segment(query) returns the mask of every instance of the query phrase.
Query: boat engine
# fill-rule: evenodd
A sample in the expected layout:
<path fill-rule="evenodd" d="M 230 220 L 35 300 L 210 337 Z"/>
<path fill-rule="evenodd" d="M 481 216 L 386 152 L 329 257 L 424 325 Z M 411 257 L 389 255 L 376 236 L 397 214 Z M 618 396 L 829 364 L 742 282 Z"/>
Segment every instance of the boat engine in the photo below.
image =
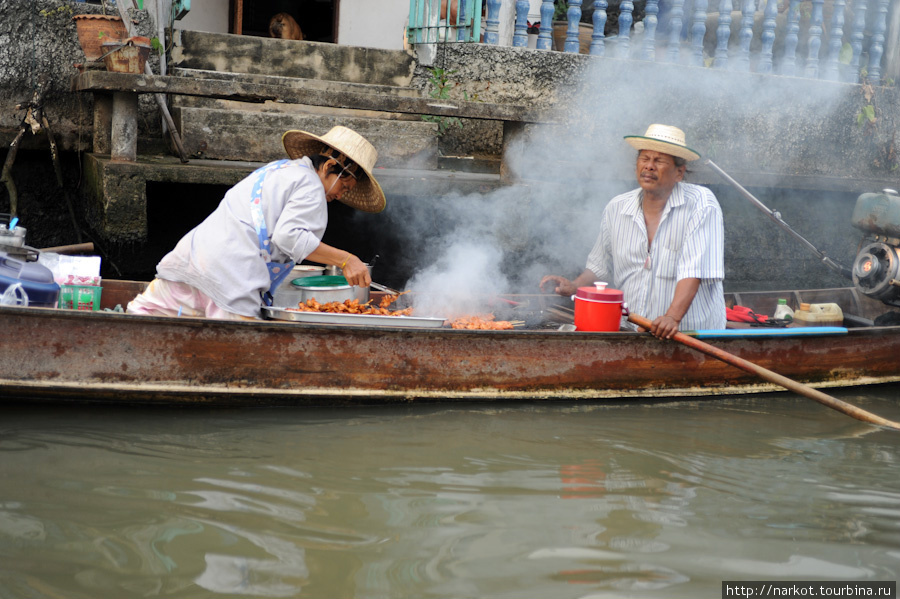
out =
<path fill-rule="evenodd" d="M 897 250 L 900 246 L 900 193 L 891 189 L 886 189 L 879 193 L 863 193 L 857 200 L 852 216 L 852 225 L 866 233 L 852 268 L 852 279 L 857 289 L 864 294 L 889 305 L 900 306 L 900 255 Z"/>

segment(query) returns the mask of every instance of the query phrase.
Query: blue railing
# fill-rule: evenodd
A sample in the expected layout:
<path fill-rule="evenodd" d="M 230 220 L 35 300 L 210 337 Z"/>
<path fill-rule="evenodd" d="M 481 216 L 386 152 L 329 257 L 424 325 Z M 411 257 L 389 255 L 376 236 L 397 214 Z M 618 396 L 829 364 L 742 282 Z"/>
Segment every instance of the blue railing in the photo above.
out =
<path fill-rule="evenodd" d="M 635 24 L 634 3 L 630 0 L 622 0 L 616 10 L 617 24 L 615 31 L 606 32 L 609 6 L 606 0 L 569 0 L 564 44 L 561 51 L 577 53 L 584 45 L 585 28 L 581 26 L 584 3 L 593 11 L 589 31 L 589 54 L 629 58 L 840 81 L 883 83 L 882 61 L 890 0 L 852 0 L 849 9 L 846 0 L 830 0 L 830 17 L 824 17 L 825 0 L 720 0 L 716 6 L 714 0 L 647 0 L 642 17 Z M 499 44 L 499 19 L 501 3 L 515 1 L 515 22 L 512 46 L 528 46 L 528 0 L 485 0 L 487 9 L 484 43 Z M 535 45 L 538 50 L 552 50 L 555 46 L 551 27 L 541 26 Z M 552 23 L 555 7 L 553 0 L 544 0 L 540 8 L 541 24 Z M 779 3 L 786 9 L 779 13 Z"/>
<path fill-rule="evenodd" d="M 483 0 L 410 0 L 410 13 L 407 34 L 408 41 L 412 44 L 419 44 L 481 41 Z"/>

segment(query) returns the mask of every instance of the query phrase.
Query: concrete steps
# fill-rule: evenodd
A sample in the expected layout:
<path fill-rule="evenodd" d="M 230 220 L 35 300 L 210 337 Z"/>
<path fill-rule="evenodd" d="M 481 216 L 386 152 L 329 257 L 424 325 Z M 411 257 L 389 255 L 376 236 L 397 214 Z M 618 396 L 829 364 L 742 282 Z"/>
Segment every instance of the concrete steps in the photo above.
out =
<path fill-rule="evenodd" d="M 185 31 L 179 31 L 172 55 L 173 75 L 201 83 L 205 80 L 283 90 L 279 97 L 290 98 L 302 92 L 372 97 L 371 107 L 387 106 L 404 98 L 423 98 L 420 90 L 410 87 L 415 65 L 412 53 L 308 42 Z M 351 127 L 370 140 L 379 152 L 378 167 L 434 170 L 439 167 L 437 125 L 416 115 L 385 110 L 362 110 L 273 100 L 254 102 L 187 96 L 171 96 L 172 114 L 188 155 L 193 158 L 266 162 L 285 157 L 280 138 L 286 130 L 300 129 L 321 135 L 337 124 Z"/>
<path fill-rule="evenodd" d="M 188 155 L 193 158 L 266 162 L 286 157 L 280 139 L 286 130 L 299 129 L 322 135 L 335 125 L 342 125 L 352 128 L 368 139 L 378 150 L 378 167 L 431 169 L 437 169 L 437 124 L 419 121 L 307 113 L 297 106 L 292 110 L 270 112 L 229 108 L 174 107 L 172 113 Z"/>

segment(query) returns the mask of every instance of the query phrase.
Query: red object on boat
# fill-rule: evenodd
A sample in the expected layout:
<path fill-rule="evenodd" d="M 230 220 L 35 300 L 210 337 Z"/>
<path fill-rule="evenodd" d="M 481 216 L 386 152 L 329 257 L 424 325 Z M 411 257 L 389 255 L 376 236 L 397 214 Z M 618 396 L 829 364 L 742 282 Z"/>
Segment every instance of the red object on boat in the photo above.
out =
<path fill-rule="evenodd" d="M 597 282 L 594 287 L 582 287 L 578 288 L 574 297 L 575 307 L 574 323 L 578 331 L 601 331 L 610 332 L 619 331 L 623 314 L 623 303 L 624 295 L 622 291 L 615 289 L 607 289 L 605 282 Z"/>

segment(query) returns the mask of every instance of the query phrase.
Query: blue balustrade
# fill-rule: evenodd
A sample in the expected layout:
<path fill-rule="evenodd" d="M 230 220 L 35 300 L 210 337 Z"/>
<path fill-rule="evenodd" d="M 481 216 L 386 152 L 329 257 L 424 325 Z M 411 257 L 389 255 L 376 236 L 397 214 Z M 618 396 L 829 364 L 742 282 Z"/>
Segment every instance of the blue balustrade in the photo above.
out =
<path fill-rule="evenodd" d="M 552 46 L 552 21 L 555 8 L 552 0 L 543 0 L 540 11 L 541 15 L 541 25 L 537 42 L 537 49 L 544 50 L 550 50 Z"/>
<path fill-rule="evenodd" d="M 454 25 L 457 29 L 457 42 L 463 42 L 468 41 L 471 29 L 468 25 L 468 14 L 473 7 L 471 0 L 456 0 L 458 3 L 458 12 L 456 21 Z"/>
<path fill-rule="evenodd" d="M 622 0 L 619 5 L 618 28 L 618 32 L 616 40 L 616 52 L 618 57 L 628 58 L 630 54 L 630 39 L 631 29 L 633 22 L 633 10 L 634 6 L 632 0 Z"/>
<path fill-rule="evenodd" d="M 605 0 L 594 0 L 594 11 L 592 17 L 593 28 L 592 39 L 590 47 L 590 54 L 602 57 L 605 53 L 605 27 L 607 19 L 607 12 L 608 2 Z"/>
<path fill-rule="evenodd" d="M 781 69 L 781 74 L 790 76 L 796 74 L 796 50 L 799 40 L 800 0 L 790 0 L 789 6 L 787 32 L 785 38 L 785 53 Z"/>
<path fill-rule="evenodd" d="M 706 30 L 706 25 L 708 0 L 694 0 L 694 11 L 692 20 L 691 35 L 691 40 L 692 52 L 691 63 L 696 66 L 704 66 L 703 51 L 703 42 Z"/>
<path fill-rule="evenodd" d="M 805 73 L 807 77 L 814 78 L 818 77 L 819 59 L 819 53 L 821 46 L 821 39 L 823 32 L 822 24 L 823 22 L 823 8 L 824 0 L 812 0 L 812 11 L 808 36 L 808 53 Z"/>
<path fill-rule="evenodd" d="M 647 0 L 645 8 L 644 27 L 644 38 L 642 56 L 643 60 L 654 60 L 656 52 L 656 32 L 658 21 L 658 13 L 659 9 L 658 4 L 659 0 Z"/>
<path fill-rule="evenodd" d="M 742 5 L 742 16 L 741 25 L 739 33 L 739 48 L 737 64 L 739 69 L 743 71 L 750 71 L 750 46 L 753 34 L 754 13 L 755 7 L 755 0 L 743 0 Z"/>
<path fill-rule="evenodd" d="M 731 32 L 731 14 L 733 5 L 731 0 L 720 0 L 717 29 L 717 44 L 715 52 L 714 65 L 717 68 L 725 68 L 728 64 L 728 43 Z"/>
<path fill-rule="evenodd" d="M 487 15 L 484 40 L 485 44 L 499 45 L 499 17 L 501 0 L 486 0 L 487 4 Z"/>
<path fill-rule="evenodd" d="M 736 3 L 732 0 L 717 0 L 716 43 L 712 58 L 714 67 L 788 75 L 839 81 L 852 81 L 861 76 L 871 83 L 882 84 L 882 63 L 891 0 L 852 0 L 852 22 L 845 45 L 845 16 L 848 0 L 832 0 L 832 12 L 826 29 L 823 16 L 825 0 L 789 0 L 784 30 L 777 26 L 780 0 L 740 0 L 740 20 L 737 49 L 730 64 L 729 46 Z M 710 0 L 645 0 L 641 48 L 634 55 L 648 61 L 661 59 L 662 44 L 666 45 L 664 61 L 682 63 L 681 48 L 690 49 L 685 62 L 698 66 L 706 66 L 704 40 Z M 469 41 L 481 24 L 480 7 L 483 1 L 487 11 L 484 42 L 499 45 L 499 22 L 502 3 L 514 2 L 515 12 L 513 47 L 528 46 L 528 14 L 531 8 L 531 0 L 449 0 L 457 3 L 458 16 L 455 22 L 446 22 L 448 30 L 456 29 L 457 35 L 445 41 Z M 410 0 L 410 42 L 433 43 L 441 38 L 434 37 L 437 0 Z M 613 41 L 618 58 L 631 58 L 631 34 L 634 0 L 622 0 L 618 7 L 618 31 Z M 590 55 L 604 56 L 607 42 L 605 31 L 608 15 L 608 0 L 587 0 L 593 7 Z M 583 0 L 569 0 L 564 52 L 579 53 L 581 48 L 580 24 Z M 553 48 L 552 25 L 555 8 L 553 0 L 542 0 L 540 10 L 541 25 L 536 45 L 541 51 Z M 804 46 L 805 65 L 797 61 L 802 18 L 801 9 L 804 4 L 809 17 L 809 27 Z M 763 11 L 759 55 L 751 55 L 757 9 Z M 774 54 L 776 36 L 783 34 L 783 55 L 776 61 Z M 665 29 L 657 36 L 661 7 L 666 9 Z"/>
<path fill-rule="evenodd" d="M 673 63 L 677 63 L 679 58 L 684 11 L 684 0 L 674 0 L 670 13 L 668 47 L 667 49 L 666 60 Z"/>
<path fill-rule="evenodd" d="M 567 13 L 568 23 L 566 39 L 564 45 L 564 51 L 571 53 L 578 53 L 580 49 L 580 39 L 579 35 L 581 12 L 581 8 L 582 0 L 569 0 Z"/>
<path fill-rule="evenodd" d="M 839 79 L 839 59 L 843 44 L 842 40 L 843 36 L 844 16 L 845 0 L 834 0 L 832 18 L 828 32 L 828 51 L 825 60 L 822 75 L 823 79 L 835 81 Z"/>
<path fill-rule="evenodd" d="M 856 1 L 854 4 L 854 20 L 850 40 L 852 55 L 850 63 L 850 70 L 856 78 L 860 70 L 860 61 L 864 38 L 864 32 L 866 25 L 866 14 L 867 2 Z"/>
<path fill-rule="evenodd" d="M 513 41 L 513 47 L 527 47 L 527 18 L 530 8 L 530 4 L 528 0 L 517 0 L 515 5 L 516 9 L 515 26 Z"/>
<path fill-rule="evenodd" d="M 881 77 L 881 61 L 883 53 L 885 37 L 886 21 L 888 10 L 888 0 L 878 0 L 876 7 L 876 17 L 869 52 L 868 81 L 873 84 L 879 84 Z"/>
<path fill-rule="evenodd" d="M 761 73 L 771 73 L 773 69 L 773 47 L 775 39 L 776 22 L 778 11 L 778 0 L 768 0 L 765 8 L 764 15 L 763 30 L 761 36 L 761 40 L 762 44 L 760 60 L 758 66 L 757 71 Z"/>

